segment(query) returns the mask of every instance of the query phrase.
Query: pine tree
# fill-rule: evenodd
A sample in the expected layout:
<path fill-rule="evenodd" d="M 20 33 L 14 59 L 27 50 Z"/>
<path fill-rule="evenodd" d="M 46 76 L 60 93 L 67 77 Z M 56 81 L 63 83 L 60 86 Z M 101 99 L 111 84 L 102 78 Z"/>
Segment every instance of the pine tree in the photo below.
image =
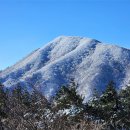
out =
<path fill-rule="evenodd" d="M 96 118 L 99 119 L 103 119 L 105 121 L 111 126 L 111 121 L 114 126 L 115 124 L 115 120 L 118 108 L 118 93 L 117 93 L 115 88 L 116 88 L 114 83 L 112 80 L 106 87 L 105 93 L 104 91 L 100 97 L 99 94 L 97 90 L 95 88 L 92 100 L 89 101 L 87 109 L 88 115 L 93 116 L 96 120 Z"/>
<path fill-rule="evenodd" d="M 119 119 L 117 119 L 119 107 L 119 100 L 118 93 L 117 93 L 115 85 L 113 81 L 111 81 L 107 86 L 107 87 L 104 93 L 101 95 L 100 100 L 100 108 L 102 112 L 100 115 L 102 119 L 103 118 L 106 122 L 108 122 L 109 127 L 110 125 L 110 129 L 112 129 L 117 126 L 115 125 L 117 120 Z"/>
<path fill-rule="evenodd" d="M 128 128 L 126 127 L 130 128 L 130 85 L 127 85 L 126 88 L 121 90 L 120 93 L 120 97 L 121 107 L 120 111 L 121 111 L 119 116 L 120 122 L 118 123 L 123 124 L 124 124 L 124 127 Z"/>
<path fill-rule="evenodd" d="M 58 93 L 57 94 L 54 101 L 56 105 L 57 108 L 59 109 L 70 108 L 72 106 L 80 107 L 82 106 L 82 102 L 83 100 L 80 95 L 77 94 L 76 90 L 78 85 L 72 80 L 71 80 L 70 84 L 67 86 L 62 86 Z"/>

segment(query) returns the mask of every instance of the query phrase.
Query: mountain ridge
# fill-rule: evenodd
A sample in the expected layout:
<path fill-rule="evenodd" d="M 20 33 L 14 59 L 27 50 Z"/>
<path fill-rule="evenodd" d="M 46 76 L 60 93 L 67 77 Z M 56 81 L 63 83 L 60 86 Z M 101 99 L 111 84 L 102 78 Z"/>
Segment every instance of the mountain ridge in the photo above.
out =
<path fill-rule="evenodd" d="M 96 87 L 99 91 L 103 91 L 108 82 L 112 80 L 116 83 L 119 89 L 123 87 L 128 84 L 130 75 L 129 76 L 130 62 L 130 50 L 125 48 L 120 47 L 113 45 L 105 44 L 97 40 L 83 37 L 67 36 L 61 36 L 56 38 L 50 42 L 46 45 L 34 51 L 26 57 L 7 69 L 2 71 L 0 74 L 0 79 L 3 84 L 8 87 L 14 86 L 19 82 L 27 85 L 27 81 L 31 82 L 38 87 L 35 87 L 44 93 L 43 94 L 48 98 L 49 98 L 55 94 L 61 86 L 68 83 L 71 78 L 74 78 L 79 85 L 77 92 L 85 97 L 85 101 L 89 99 L 92 95 L 94 87 L 95 89 Z"/>

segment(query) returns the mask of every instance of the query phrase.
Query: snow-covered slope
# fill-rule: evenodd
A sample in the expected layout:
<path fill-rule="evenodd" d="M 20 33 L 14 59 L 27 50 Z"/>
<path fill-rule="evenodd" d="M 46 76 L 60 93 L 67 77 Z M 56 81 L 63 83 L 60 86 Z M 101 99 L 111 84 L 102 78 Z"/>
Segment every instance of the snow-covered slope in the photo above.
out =
<path fill-rule="evenodd" d="M 112 80 L 116 83 L 119 89 L 127 84 L 128 84 L 130 75 L 130 50 L 113 45 L 104 44 L 96 40 L 82 37 L 60 36 L 49 43 L 45 46 L 41 48 L 36 50 L 13 66 L 8 68 L 0 73 L 0 79 L 7 87 L 11 87 L 15 86 L 18 82 L 25 83 L 29 85 L 34 83 L 36 88 L 43 92 L 44 95 L 48 98 L 55 94 L 55 93 L 63 84 L 67 84 L 73 77 L 79 85 L 77 92 L 85 97 L 86 101 L 92 94 L 94 88 L 96 88 L 100 91 L 104 90 L 107 83 Z"/>

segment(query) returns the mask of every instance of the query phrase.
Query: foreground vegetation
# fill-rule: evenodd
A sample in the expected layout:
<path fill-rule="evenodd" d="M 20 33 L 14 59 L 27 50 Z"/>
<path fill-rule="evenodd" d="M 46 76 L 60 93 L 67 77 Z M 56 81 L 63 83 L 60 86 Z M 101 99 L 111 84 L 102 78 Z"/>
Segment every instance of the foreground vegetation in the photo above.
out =
<path fill-rule="evenodd" d="M 72 80 L 69 85 L 62 87 L 57 94 L 52 100 L 48 102 L 44 96 L 35 90 L 33 90 L 30 94 L 25 87 L 21 87 L 19 84 L 13 91 L 4 90 L 4 86 L 0 83 L 0 130 L 129 130 L 130 128 L 130 86 L 127 86 L 127 88 L 118 92 L 115 90 L 115 86 L 113 82 L 110 82 L 107 86 L 105 91 L 100 96 L 95 88 L 93 98 L 85 104 L 83 104 L 83 97 L 81 98 L 76 92 L 78 85 Z"/>

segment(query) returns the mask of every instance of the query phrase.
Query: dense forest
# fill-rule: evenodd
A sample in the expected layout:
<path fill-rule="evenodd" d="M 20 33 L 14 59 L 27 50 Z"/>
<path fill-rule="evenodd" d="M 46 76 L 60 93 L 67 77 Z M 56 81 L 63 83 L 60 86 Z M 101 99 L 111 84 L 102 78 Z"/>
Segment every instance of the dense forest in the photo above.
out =
<path fill-rule="evenodd" d="M 129 130 L 130 128 L 130 85 L 126 86 L 126 89 L 122 90 L 119 92 L 115 89 L 116 85 L 112 81 L 106 86 L 106 90 L 100 95 L 96 89 L 94 89 L 93 97 L 87 103 L 83 103 L 84 98 L 77 94 L 76 90 L 78 86 L 73 80 L 67 85 L 62 87 L 52 99 L 48 102 L 46 99 L 41 93 L 34 89 L 32 92 L 28 92 L 26 86 L 22 86 L 18 83 L 17 87 L 12 90 L 5 89 L 5 87 L 0 83 L 0 130 Z"/>

